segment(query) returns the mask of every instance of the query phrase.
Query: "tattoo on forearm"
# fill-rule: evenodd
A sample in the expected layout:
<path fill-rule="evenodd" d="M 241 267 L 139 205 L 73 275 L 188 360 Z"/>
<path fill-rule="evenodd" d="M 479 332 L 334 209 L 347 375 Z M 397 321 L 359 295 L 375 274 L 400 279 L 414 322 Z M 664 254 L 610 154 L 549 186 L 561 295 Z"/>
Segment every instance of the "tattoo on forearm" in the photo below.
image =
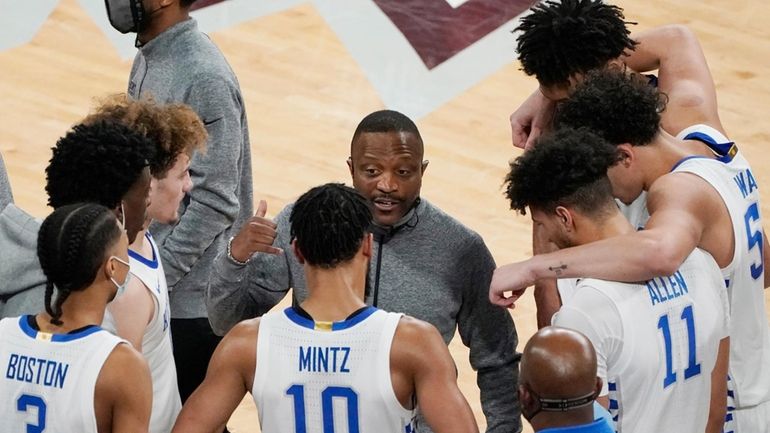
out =
<path fill-rule="evenodd" d="M 548 267 L 549 271 L 550 271 L 554 272 L 557 277 L 561 276 L 562 272 L 567 269 L 567 265 L 566 264 L 562 264 L 558 266 L 550 266 Z"/>

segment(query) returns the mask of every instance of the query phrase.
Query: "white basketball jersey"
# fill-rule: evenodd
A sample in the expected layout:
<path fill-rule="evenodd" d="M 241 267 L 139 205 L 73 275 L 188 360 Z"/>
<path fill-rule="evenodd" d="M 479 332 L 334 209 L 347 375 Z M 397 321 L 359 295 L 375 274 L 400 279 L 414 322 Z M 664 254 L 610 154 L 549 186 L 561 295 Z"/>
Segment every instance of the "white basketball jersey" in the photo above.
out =
<path fill-rule="evenodd" d="M 730 352 L 730 369 L 731 387 L 734 391 L 734 400 L 738 408 L 751 407 L 770 400 L 770 332 L 764 298 L 763 239 L 761 209 L 757 182 L 747 161 L 741 152 L 726 156 L 721 161 L 709 158 L 692 157 L 682 161 L 671 171 L 693 173 L 707 181 L 721 196 L 729 212 L 733 227 L 735 250 L 732 262 L 722 270 L 729 296 L 732 314 Z M 682 132 L 683 136 L 708 141 L 727 147 L 733 145 L 724 136 L 714 129 L 704 125 L 697 125 Z"/>
<path fill-rule="evenodd" d="M 155 315 L 147 326 L 142 341 L 142 353 L 147 361 L 151 374 L 153 389 L 153 401 L 149 433 L 166 433 L 170 432 L 181 409 L 181 400 L 179 395 L 175 363 L 169 326 L 170 312 L 168 290 L 163 268 L 159 255 L 157 246 L 148 231 L 145 235 L 151 246 L 153 257 L 149 260 L 129 249 L 130 272 L 141 281 L 152 295 L 155 305 Z"/>
<path fill-rule="evenodd" d="M 408 433 L 413 431 L 414 411 L 403 408 L 395 395 L 391 381 L 390 359 L 391 343 L 401 315 L 369 307 L 348 320 L 331 323 L 316 323 L 300 315 L 292 308 L 264 315 L 260 320 L 256 360 L 256 368 L 252 393 L 258 410 L 262 432 L 269 433 L 379 432 Z"/>
<path fill-rule="evenodd" d="M 646 204 L 647 192 L 643 191 L 630 205 L 626 205 L 619 200 L 615 199 L 620 211 L 632 225 L 637 230 L 643 230 L 650 217 Z M 574 296 L 577 287 L 578 279 L 557 279 L 557 288 L 562 304 L 566 304 Z"/>
<path fill-rule="evenodd" d="M 618 432 L 701 432 L 705 430 L 710 404 L 711 374 L 715 364 L 720 340 L 728 336 L 729 312 L 726 290 L 717 264 L 708 253 L 696 248 L 676 273 L 669 277 L 655 278 L 643 284 L 631 284 L 589 279 L 580 280 L 576 295 L 554 316 L 553 325 L 574 329 L 586 335 L 592 342 L 597 352 L 598 374 L 604 381 L 602 393 L 610 398 L 610 409 Z"/>
<path fill-rule="evenodd" d="M 97 433 L 97 424 L 94 409 L 94 395 L 96 381 L 104 363 L 115 347 L 125 341 L 94 325 L 72 334 L 52 334 L 36 331 L 28 322 L 29 316 L 0 319 L 0 432 L 64 432 Z"/>

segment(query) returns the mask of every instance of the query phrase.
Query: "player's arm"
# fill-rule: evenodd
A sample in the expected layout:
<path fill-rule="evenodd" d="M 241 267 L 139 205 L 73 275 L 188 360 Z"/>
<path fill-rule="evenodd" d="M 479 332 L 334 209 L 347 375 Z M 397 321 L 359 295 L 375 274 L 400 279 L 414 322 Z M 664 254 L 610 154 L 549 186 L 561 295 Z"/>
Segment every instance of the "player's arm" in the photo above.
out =
<path fill-rule="evenodd" d="M 403 317 L 396 330 L 391 351 L 391 369 L 406 370 L 407 378 L 411 377 L 419 408 L 432 430 L 437 433 L 447 433 L 478 432 L 478 427 L 470 407 L 457 385 L 457 371 L 448 349 L 437 329 L 428 323 L 408 317 Z"/>
<path fill-rule="evenodd" d="M 663 128 L 674 135 L 685 128 L 695 124 L 707 124 L 724 133 L 718 114 L 717 98 L 714 83 L 704 54 L 697 38 L 691 30 L 683 25 L 666 25 L 633 35 L 633 39 L 639 43 L 635 50 L 629 52 L 624 60 L 631 69 L 638 71 L 647 71 L 658 69 L 658 83 L 660 90 L 668 96 L 668 103 L 662 115 Z"/>
<path fill-rule="evenodd" d="M 146 362 L 139 352 L 125 344 L 118 344 L 105 362 L 97 380 L 94 397 L 94 404 L 99 431 L 110 431 L 114 433 L 140 433 L 148 431 L 152 404 L 152 386 L 150 373 Z"/>
<path fill-rule="evenodd" d="M 528 149 L 533 146 L 535 140 L 545 131 L 551 127 L 555 109 L 555 102 L 548 99 L 543 94 L 538 87 L 510 116 L 510 121 L 512 133 L 513 146 L 521 148 Z"/>
<path fill-rule="evenodd" d="M 709 433 L 721 433 L 724 426 L 726 413 L 727 399 L 727 383 L 729 359 L 729 336 L 720 340 L 716 363 L 712 371 L 711 380 L 711 393 L 710 408 L 706 432 Z"/>
<path fill-rule="evenodd" d="M 614 281 L 633 282 L 647 280 L 654 277 L 673 274 L 699 243 L 702 235 L 710 220 L 710 216 L 718 213 L 722 205 L 715 192 L 697 176 L 685 173 L 663 176 L 655 182 L 648 193 L 648 207 L 651 216 L 644 230 L 546 254 L 535 256 L 525 261 L 502 266 L 496 270 L 490 288 L 490 302 L 510 308 L 528 286 L 543 278 L 577 278 L 588 277 Z M 502 293 L 511 291 L 512 295 L 506 298 Z"/>
<path fill-rule="evenodd" d="M 558 311 L 561 306 L 561 301 L 558 290 L 557 281 L 555 278 L 537 280 L 534 286 L 534 295 L 537 311 L 537 323 L 538 329 L 551 325 L 551 321 L 554 314 Z M 548 240 L 542 227 L 533 223 L 533 254 L 535 255 L 558 251 L 557 246 Z"/>
<path fill-rule="evenodd" d="M 185 403 L 171 433 L 210 433 L 224 426 L 245 395 L 252 387 L 256 363 L 256 349 L 259 318 L 238 323 L 225 337 L 218 346 L 211 359 L 205 379 Z"/>
<path fill-rule="evenodd" d="M 117 297 L 106 306 L 108 310 L 114 319 L 117 335 L 129 341 L 137 351 L 142 352 L 142 342 L 145 330 L 155 313 L 155 302 L 142 281 L 137 278 L 132 278 L 129 282 L 124 293 Z"/>

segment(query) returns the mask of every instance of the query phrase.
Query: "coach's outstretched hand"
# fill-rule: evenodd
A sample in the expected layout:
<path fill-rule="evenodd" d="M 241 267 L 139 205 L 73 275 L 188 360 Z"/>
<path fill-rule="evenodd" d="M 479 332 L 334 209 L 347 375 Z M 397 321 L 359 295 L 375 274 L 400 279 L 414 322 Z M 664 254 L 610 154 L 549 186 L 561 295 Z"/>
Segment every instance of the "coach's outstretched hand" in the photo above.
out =
<path fill-rule="evenodd" d="M 529 270 L 529 261 L 509 264 L 499 267 L 495 270 L 490 284 L 489 297 L 491 303 L 508 308 L 515 308 L 515 303 L 524 293 L 526 288 L 534 284 L 535 280 L 534 274 Z M 504 295 L 507 292 L 512 292 L 509 296 Z"/>
<path fill-rule="evenodd" d="M 238 233 L 233 239 L 231 245 L 231 254 L 233 258 L 241 262 L 246 262 L 255 253 L 259 252 L 276 255 L 283 254 L 283 250 L 272 246 L 276 236 L 276 231 L 277 225 L 271 220 L 265 217 L 267 209 L 267 204 L 265 200 L 260 200 L 257 210 L 254 216 L 247 220 Z"/>
<path fill-rule="evenodd" d="M 552 122 L 555 109 L 555 103 L 544 96 L 538 88 L 533 94 L 528 97 L 520 107 L 510 115 L 510 121 L 512 132 L 512 136 L 513 146 L 524 149 L 528 149 L 532 147 L 536 139 L 546 130 L 550 128 Z"/>

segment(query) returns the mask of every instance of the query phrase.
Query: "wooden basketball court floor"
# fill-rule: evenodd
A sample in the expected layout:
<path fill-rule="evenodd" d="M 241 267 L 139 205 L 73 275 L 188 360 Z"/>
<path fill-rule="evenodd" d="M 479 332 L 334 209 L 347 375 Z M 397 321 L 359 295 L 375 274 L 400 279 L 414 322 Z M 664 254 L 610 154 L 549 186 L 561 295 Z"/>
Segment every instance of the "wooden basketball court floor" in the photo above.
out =
<path fill-rule="evenodd" d="M 253 158 L 255 199 L 267 199 L 271 215 L 311 186 L 330 181 L 349 181 L 345 161 L 352 132 L 363 115 L 386 106 L 385 91 L 371 84 L 380 80 L 358 53 L 358 58 L 319 11 L 329 12 L 328 1 L 287 1 L 288 7 L 209 32 L 238 75 L 248 110 Z M 0 151 L 4 155 L 17 204 L 38 217 L 47 215 L 43 173 L 55 141 L 92 106 L 92 98 L 125 91 L 131 57 L 121 56 L 102 25 L 95 22 L 93 11 L 104 13 L 101 0 L 49 0 L 38 3 L 50 6 L 50 13 L 26 40 L 0 49 Z M 535 88 L 535 80 L 524 76 L 514 61 L 514 36 L 507 33 L 515 24 L 504 24 L 508 44 L 490 55 L 500 65 L 441 101 L 411 107 L 423 136 L 430 165 L 424 179 L 422 195 L 482 234 L 499 264 L 526 258 L 531 254 L 529 217 L 510 212 L 500 191 L 508 160 L 520 153 L 510 145 L 508 115 Z M 617 2 L 640 30 L 668 23 L 687 23 L 698 35 L 709 60 L 718 91 L 723 125 L 751 161 L 762 192 L 764 215 L 770 215 L 770 196 L 764 191 L 769 185 L 770 105 L 770 3 L 758 0 L 721 1 L 717 0 L 630 0 Z M 474 376 L 467 361 L 468 352 L 456 338 L 450 347 L 460 372 L 460 385 L 473 408 L 483 432 L 484 423 Z M 520 338 L 520 350 L 536 329 L 534 301 L 529 294 L 512 313 Z M 256 412 L 248 396 L 229 422 L 235 432 L 259 431 Z M 371 0 L 338 0 L 334 7 L 345 9 Z M 16 9 L 5 8 L 3 21 L 23 20 Z M 383 51 L 369 55 L 386 58 L 392 53 Z M 399 72 L 383 71 L 398 80 Z M 476 63 L 463 65 L 473 72 Z M 411 95 L 419 100 L 419 87 Z"/>

